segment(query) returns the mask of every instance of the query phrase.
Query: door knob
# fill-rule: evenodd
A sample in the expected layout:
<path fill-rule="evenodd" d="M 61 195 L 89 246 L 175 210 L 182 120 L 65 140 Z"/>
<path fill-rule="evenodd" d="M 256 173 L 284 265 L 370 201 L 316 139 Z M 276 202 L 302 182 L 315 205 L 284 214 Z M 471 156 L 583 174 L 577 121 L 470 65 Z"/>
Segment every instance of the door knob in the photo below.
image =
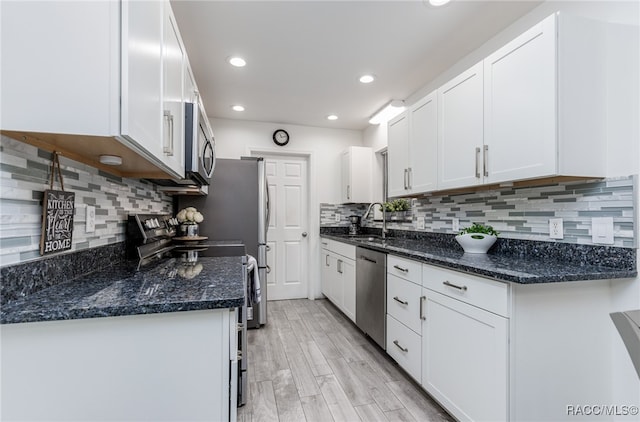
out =
<path fill-rule="evenodd" d="M 302 237 L 307 237 L 308 236 L 307 232 L 303 232 L 302 235 Z"/>

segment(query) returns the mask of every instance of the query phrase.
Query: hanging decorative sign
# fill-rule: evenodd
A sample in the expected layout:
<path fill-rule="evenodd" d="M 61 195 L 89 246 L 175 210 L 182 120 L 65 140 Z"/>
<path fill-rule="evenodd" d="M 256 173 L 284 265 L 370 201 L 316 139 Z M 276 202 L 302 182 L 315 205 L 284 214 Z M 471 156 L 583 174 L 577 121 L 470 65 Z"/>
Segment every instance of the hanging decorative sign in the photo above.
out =
<path fill-rule="evenodd" d="M 75 193 L 64 191 L 63 180 L 59 162 L 58 153 L 54 151 L 52 159 L 51 170 L 50 189 L 44 191 L 43 206 L 42 231 L 40 246 L 40 251 L 41 255 L 46 255 L 52 253 L 59 252 L 71 249 L 72 243 L 73 220 L 74 212 Z M 59 179 L 61 190 L 53 190 L 53 187 L 56 171 Z"/>

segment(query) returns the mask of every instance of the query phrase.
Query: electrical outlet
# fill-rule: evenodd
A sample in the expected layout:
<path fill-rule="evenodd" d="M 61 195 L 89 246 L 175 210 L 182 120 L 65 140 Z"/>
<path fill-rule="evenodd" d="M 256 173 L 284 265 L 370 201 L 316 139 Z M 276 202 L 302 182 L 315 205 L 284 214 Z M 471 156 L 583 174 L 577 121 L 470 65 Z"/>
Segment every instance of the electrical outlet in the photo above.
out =
<path fill-rule="evenodd" d="M 552 239 L 563 239 L 563 219 L 561 218 L 552 218 L 554 219 L 549 219 L 549 237 Z"/>
<path fill-rule="evenodd" d="M 592 239 L 593 243 L 602 244 L 614 244 L 614 225 L 612 217 L 593 217 L 592 220 Z"/>
<path fill-rule="evenodd" d="M 96 207 L 87 205 L 86 208 L 86 231 L 87 233 L 91 232 L 95 232 L 95 208 Z"/>
<path fill-rule="evenodd" d="M 452 221 L 452 229 L 454 232 L 458 232 L 460 230 L 460 226 L 459 219 L 457 218 L 453 218 Z"/>
<path fill-rule="evenodd" d="M 338 223 L 341 221 L 341 214 L 339 213 L 335 213 L 334 219 L 335 217 L 335 222 Z"/>
<path fill-rule="evenodd" d="M 416 228 L 419 230 L 424 230 L 425 228 L 425 221 L 423 217 L 418 217 L 416 221 Z"/>

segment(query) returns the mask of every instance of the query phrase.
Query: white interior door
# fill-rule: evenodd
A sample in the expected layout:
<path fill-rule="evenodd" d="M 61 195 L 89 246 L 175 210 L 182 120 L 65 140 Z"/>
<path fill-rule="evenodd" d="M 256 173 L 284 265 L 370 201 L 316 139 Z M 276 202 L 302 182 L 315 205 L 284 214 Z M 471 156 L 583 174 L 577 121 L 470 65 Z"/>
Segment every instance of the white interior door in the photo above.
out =
<path fill-rule="evenodd" d="M 270 200 L 270 221 L 267 234 L 267 263 L 270 268 L 270 272 L 268 278 L 268 300 L 276 300 L 302 298 L 308 297 L 308 239 L 307 233 L 308 229 L 308 176 L 307 172 L 308 164 L 306 157 L 265 156 L 266 171 Z"/>

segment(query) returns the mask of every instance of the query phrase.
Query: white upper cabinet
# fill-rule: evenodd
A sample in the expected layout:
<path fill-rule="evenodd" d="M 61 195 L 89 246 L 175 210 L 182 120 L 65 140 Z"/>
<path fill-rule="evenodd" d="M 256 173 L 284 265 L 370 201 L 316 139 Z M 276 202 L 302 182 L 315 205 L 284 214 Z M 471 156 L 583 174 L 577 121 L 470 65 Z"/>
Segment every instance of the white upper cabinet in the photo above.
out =
<path fill-rule="evenodd" d="M 122 63 L 121 76 L 122 101 L 121 114 L 121 137 L 157 157 L 163 157 L 163 127 L 161 119 L 163 108 L 163 81 L 162 77 L 163 57 L 163 26 L 164 4 L 160 2 L 147 2 L 125 1 L 122 5 L 122 50 L 121 59 Z"/>
<path fill-rule="evenodd" d="M 163 136 L 163 152 L 166 164 L 177 173 L 182 172 L 184 177 L 184 146 L 185 126 L 184 111 L 185 93 L 184 89 L 185 57 L 186 56 L 177 25 L 170 6 L 166 2 L 164 18 L 163 67 L 163 121 L 164 125 Z"/>
<path fill-rule="evenodd" d="M 388 122 L 388 128 L 388 197 L 408 195 L 408 170 L 409 148 L 409 122 L 408 113 L 405 111 Z"/>
<path fill-rule="evenodd" d="M 417 194 L 435 190 L 437 183 L 437 99 L 435 91 L 414 104 L 409 110 L 409 125 L 408 176 L 409 194 Z"/>
<path fill-rule="evenodd" d="M 372 202 L 372 168 L 373 154 L 371 148 L 365 147 L 352 146 L 343 152 L 341 158 L 342 170 L 341 203 L 368 203 Z"/>
<path fill-rule="evenodd" d="M 62 151 L 68 157 L 123 176 L 159 178 L 184 177 L 183 134 L 183 80 L 185 53 L 168 1 L 121 1 L 64 2 L 10 2 L 2 6 L 1 34 L 3 41 L 2 52 L 1 130 L 5 134 L 46 149 Z M 116 167 L 108 167 L 100 164 L 97 157 L 102 154 L 122 155 L 123 165 Z M 164 118 L 166 108 L 173 114 L 173 139 L 169 134 L 169 119 Z M 32 29 L 25 32 L 23 22 L 29 22 Z"/>
<path fill-rule="evenodd" d="M 388 127 L 388 195 L 392 197 L 423 193 L 429 191 L 435 190 L 437 182 L 437 116 L 436 97 L 435 92 L 428 95 L 413 105 L 405 112 L 390 121 Z"/>
<path fill-rule="evenodd" d="M 463 187 L 476 185 L 482 183 L 484 170 L 482 160 L 483 138 L 483 66 L 480 62 L 439 88 L 437 92 L 438 104 L 438 189 Z"/>

